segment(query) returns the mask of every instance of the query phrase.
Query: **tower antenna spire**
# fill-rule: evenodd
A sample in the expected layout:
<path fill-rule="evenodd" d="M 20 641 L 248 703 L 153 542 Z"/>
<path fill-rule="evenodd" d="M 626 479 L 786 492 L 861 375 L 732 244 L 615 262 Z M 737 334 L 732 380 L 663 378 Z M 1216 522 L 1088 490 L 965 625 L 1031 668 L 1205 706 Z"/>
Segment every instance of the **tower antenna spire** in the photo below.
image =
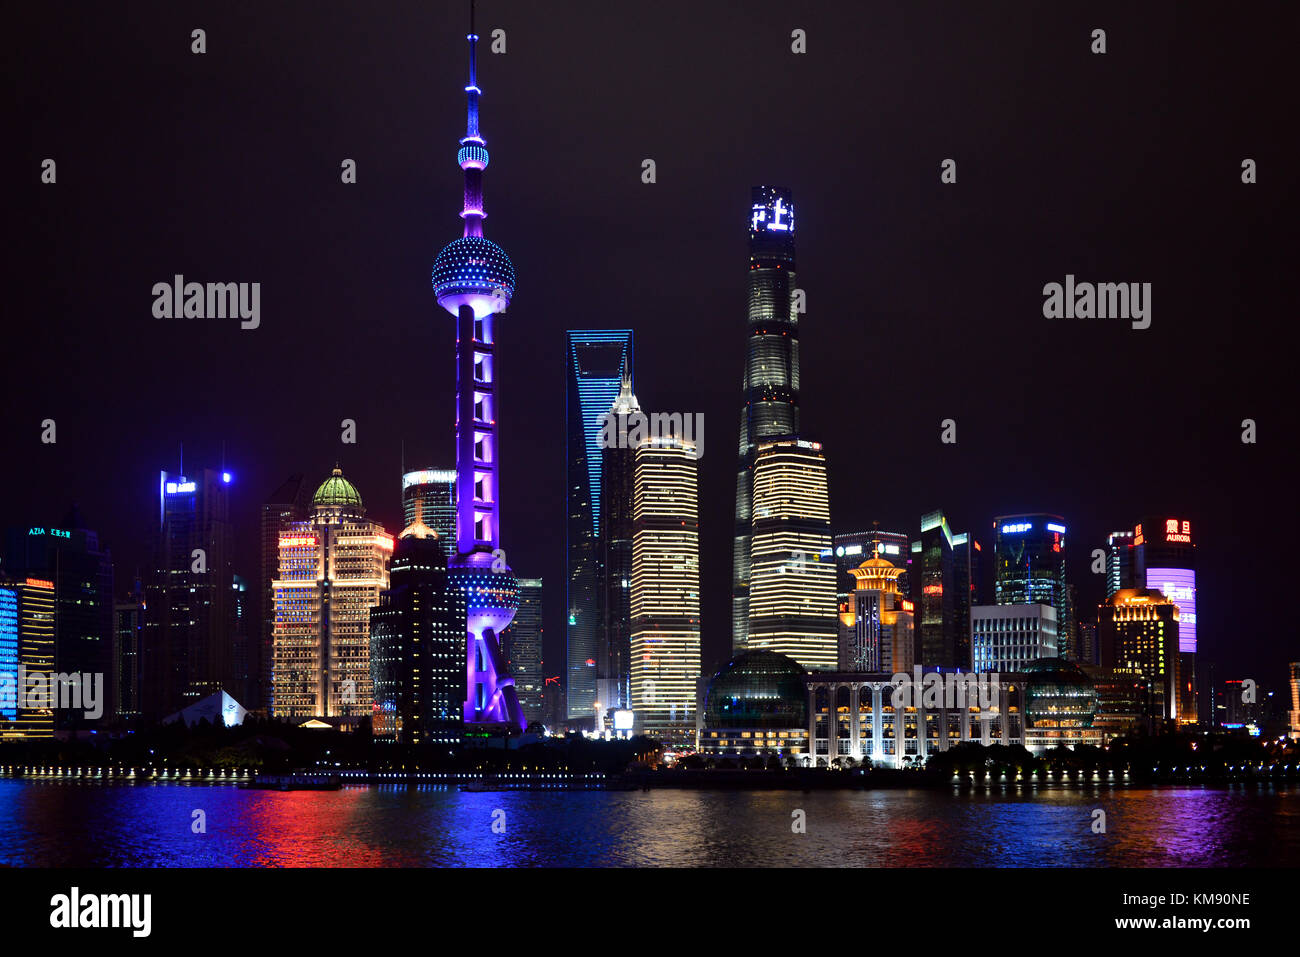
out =
<path fill-rule="evenodd" d="M 467 100 L 466 135 L 460 142 L 458 162 L 464 173 L 464 203 L 461 216 L 464 221 L 463 236 L 483 236 L 482 221 L 486 216 L 483 204 L 482 173 L 489 161 L 484 139 L 480 136 L 478 99 L 482 91 L 477 85 L 476 72 L 476 49 L 478 38 L 475 28 L 475 1 L 470 0 L 470 30 L 467 36 L 469 47 L 469 82 L 465 89 Z"/>
<path fill-rule="evenodd" d="M 490 159 L 479 130 L 476 61 L 475 3 L 471 0 L 466 135 L 461 139 L 457 159 L 464 176 L 463 235 L 443 248 L 433 263 L 432 284 L 439 305 L 456 318 L 456 416 L 455 543 L 448 542 L 448 585 L 461 589 L 466 599 L 466 697 L 462 711 L 466 724 L 511 725 L 521 730 L 526 724 L 501 651 L 498 636 L 510 625 L 518 606 L 518 580 L 505 564 L 500 546 L 498 461 L 500 456 L 497 426 L 500 416 L 496 386 L 501 374 L 495 360 L 496 320 L 512 300 L 515 284 L 514 268 L 504 250 L 483 236 L 484 211 L 482 177 Z"/>

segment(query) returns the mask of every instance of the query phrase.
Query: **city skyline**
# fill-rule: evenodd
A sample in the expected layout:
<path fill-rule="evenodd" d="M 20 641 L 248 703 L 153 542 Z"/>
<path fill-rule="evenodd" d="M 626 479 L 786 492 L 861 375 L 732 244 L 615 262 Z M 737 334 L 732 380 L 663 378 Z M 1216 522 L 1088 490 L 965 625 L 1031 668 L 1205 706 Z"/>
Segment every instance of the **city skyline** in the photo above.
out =
<path fill-rule="evenodd" d="M 564 582 L 562 394 L 557 378 L 566 328 L 632 328 L 638 339 L 638 396 L 644 407 L 703 411 L 712 443 L 700 463 L 704 671 L 720 665 L 730 651 L 727 576 L 734 485 L 735 390 L 744 320 L 744 237 L 734 228 L 754 183 L 786 182 L 800 201 L 800 276 L 811 320 L 801 336 L 802 423 L 828 447 L 833 534 L 871 526 L 917 532 L 919 516 L 936 508 L 988 546 L 993 516 L 1044 509 L 1067 518 L 1067 563 L 1086 616 L 1104 599 L 1104 578 L 1088 569 L 1109 533 L 1150 514 L 1188 517 L 1198 530 L 1199 565 L 1217 577 L 1198 597 L 1200 651 L 1226 673 L 1280 686 L 1289 652 L 1258 610 L 1229 601 L 1282 563 L 1275 503 L 1287 504 L 1280 350 L 1263 349 L 1258 372 L 1215 361 L 1223 316 L 1253 315 L 1261 335 L 1273 334 L 1283 267 L 1270 213 L 1286 186 L 1258 198 L 1236 176 L 1237 155 L 1179 157 L 1175 135 L 1159 131 L 1145 143 L 1170 168 L 1088 170 L 1099 147 L 1083 144 L 1077 157 L 1043 145 L 1025 155 L 1080 191 L 1079 199 L 1052 211 L 1083 238 L 1102 220 L 1087 205 L 1152 181 L 1196 190 L 1232 228 L 1212 240 L 1175 238 L 1155 253 L 1120 235 L 1102 260 L 1087 241 L 1055 236 L 1047 251 L 1035 239 L 1046 224 L 1006 159 L 967 162 L 962 135 L 907 143 L 896 96 L 881 91 L 883 136 L 848 130 L 814 163 L 797 148 L 764 138 L 762 161 L 725 147 L 703 175 L 666 131 L 601 145 L 587 183 L 626 230 L 601 230 L 603 250 L 583 241 L 587 213 L 560 214 L 541 187 L 575 158 L 564 132 L 610 111 L 572 107 L 571 123 L 556 122 L 552 90 L 527 90 L 557 30 L 521 7 L 491 5 L 510 36 L 507 54 L 491 55 L 493 119 L 505 158 L 494 166 L 495 234 L 529 270 L 529 306 L 511 307 L 502 320 L 504 547 L 517 574 Z M 62 142 L 51 121 L 32 114 L 34 147 L 61 159 L 59 185 L 19 200 L 21 213 L 42 224 L 86 216 L 74 235 L 38 229 L 26 252 L 60 284 L 65 323 L 30 323 L 8 363 L 15 396 L 4 443 L 24 466 L 4 475 L 5 526 L 56 522 L 75 501 L 115 558 L 117 602 L 148 560 L 150 496 L 158 471 L 185 462 L 230 471 L 237 574 L 257 572 L 257 510 L 287 475 L 304 472 L 313 487 L 337 460 L 389 532 L 401 530 L 401 464 L 450 468 L 454 336 L 427 296 L 427 263 L 439 245 L 450 176 L 433 162 L 457 128 L 452 95 L 463 86 L 463 61 L 440 42 L 433 60 L 413 50 L 463 30 L 460 7 L 414 13 L 409 41 L 395 26 L 382 32 L 406 70 L 420 72 L 403 111 L 421 118 L 418 133 L 385 147 L 347 91 L 322 78 L 316 101 L 345 111 L 329 142 L 303 146 L 261 130 L 261 146 L 159 159 Z M 1069 274 L 1153 279 L 1158 303 L 1151 330 L 1047 322 L 1041 315 L 1041 285 Z M 152 318 L 148 288 L 178 273 L 201 279 L 263 282 L 263 325 Z M 764 97 L 816 126 L 835 74 L 808 74 L 791 88 L 738 68 L 748 43 L 790 57 L 784 31 L 747 22 L 733 44 L 700 58 L 706 89 L 746 75 Z M 280 402 L 298 370 L 345 347 L 371 357 L 382 389 L 330 393 L 285 442 Z M 296 238 L 291 256 L 238 228 L 237 218 L 304 216 L 319 202 L 330 203 L 338 232 Z M 1209 99 L 1250 154 L 1277 155 L 1263 90 L 1241 78 L 1247 108 L 1228 114 L 1224 92 Z M 117 249 L 102 217 L 121 218 L 120 203 L 150 195 L 167 171 L 177 169 L 175 215 L 144 204 L 142 234 Z M 866 398 L 908 397 L 889 422 L 887 470 L 872 466 L 883 450 L 863 445 L 847 390 Z M 944 115 L 966 138 L 997 114 L 981 100 L 964 120 L 936 87 L 912 91 L 911 113 Z M 1028 361 L 1053 360 L 1059 391 L 1006 409 Z M 564 604 L 551 589 L 545 607 L 547 676 L 560 672 Z M 1235 255 L 1240 277 L 1228 283 L 1201 269 L 1193 288 L 1180 280 L 1199 256 Z M 618 17 L 611 13 L 565 24 L 597 59 L 612 56 L 597 39 Z M 56 78 L 47 100 L 94 129 L 94 95 L 83 104 Z M 1159 191 L 1138 219 L 1158 221 L 1166 238 L 1186 214 Z M 162 43 L 157 23 L 135 38 L 91 11 L 86 20 L 129 47 Z M 287 155 L 308 185 L 282 191 L 284 172 L 237 156 Z M 611 276 L 612 295 L 597 288 L 591 308 L 570 294 L 594 268 Z M 656 23 L 634 49 L 703 42 Z M 915 55 L 960 51 L 959 22 L 937 32 Z M 1071 437 L 1072 457 L 1043 468 L 1048 433 Z M 816 11 L 800 16 L 817 44 L 841 43 Z M 688 308 L 654 285 L 655 271 L 672 265 Z M 48 313 L 41 289 L 20 284 L 20 313 Z M 938 162 L 952 153 L 960 162 L 958 184 L 941 186 Z M 680 347 L 703 322 L 718 353 Z M 150 87 L 140 121 L 163 109 L 173 94 Z M 357 186 L 339 184 L 338 162 L 357 153 Z M 701 34 L 726 34 L 722 14 L 701 10 Z M 115 95 L 139 93 L 130 71 L 106 80 Z M 868 219 L 869 269 L 850 268 Z M 1260 422 L 1260 445 L 1242 445 L 1240 419 Z M 358 445 L 339 443 L 342 419 L 358 423 Z M 957 444 L 940 444 L 941 420 L 956 419 Z M 641 183 L 640 162 L 656 157 L 658 182 Z M 57 421 L 57 443 L 40 443 L 42 420 Z M 633 95 L 621 84 L 584 103 Z M 743 143 L 753 116 L 728 129 Z M 302 68 L 305 46 L 280 51 Z M 102 190 L 108 178 L 124 182 L 121 196 Z M 136 367 L 162 373 L 151 387 Z M 215 46 L 206 67 L 224 72 Z M 667 90 L 685 82 L 657 73 Z M 820 180 L 835 169 L 840 190 Z"/>

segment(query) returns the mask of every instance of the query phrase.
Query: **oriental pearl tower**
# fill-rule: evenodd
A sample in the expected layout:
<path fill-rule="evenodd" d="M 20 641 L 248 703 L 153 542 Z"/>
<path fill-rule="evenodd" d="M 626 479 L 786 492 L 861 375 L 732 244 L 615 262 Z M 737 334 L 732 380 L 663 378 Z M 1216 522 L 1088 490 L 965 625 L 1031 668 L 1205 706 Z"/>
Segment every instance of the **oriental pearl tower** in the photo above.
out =
<path fill-rule="evenodd" d="M 474 9 L 471 1 L 466 135 L 460 141 L 458 163 L 464 175 L 463 236 L 444 247 L 435 260 L 431 279 L 438 304 L 455 316 L 457 384 L 456 447 L 456 544 L 448 562 L 449 584 L 464 591 L 467 606 L 466 691 L 463 714 L 465 724 L 517 731 L 525 724 L 512 679 L 508 674 L 498 640 L 518 609 L 518 582 L 500 550 L 496 372 L 494 352 L 496 322 L 514 294 L 515 274 L 510 260 L 498 245 L 483 237 L 484 211 L 482 177 L 490 159 L 479 126 Z"/>

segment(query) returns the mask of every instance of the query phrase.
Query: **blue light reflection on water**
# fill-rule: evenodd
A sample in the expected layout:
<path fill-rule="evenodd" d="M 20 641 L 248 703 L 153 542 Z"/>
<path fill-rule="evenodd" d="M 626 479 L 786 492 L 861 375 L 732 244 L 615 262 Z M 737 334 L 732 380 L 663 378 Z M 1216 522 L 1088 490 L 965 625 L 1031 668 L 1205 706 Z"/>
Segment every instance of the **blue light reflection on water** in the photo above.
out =
<path fill-rule="evenodd" d="M 282 792 L 174 784 L 139 785 L 0 779 L 0 864 L 16 866 L 706 866 L 1300 866 L 1300 790 L 1251 785 L 1223 789 L 1072 787 L 962 792 L 914 790 L 794 792 L 790 791 L 466 792 L 431 786 L 348 787 L 335 792 Z M 1092 833 L 1093 809 L 1106 811 L 1106 834 Z M 191 828 L 196 808 L 205 813 L 207 834 L 194 834 Z M 792 832 L 792 811 L 805 811 L 807 833 Z M 504 834 L 492 831 L 496 811 L 504 812 Z"/>

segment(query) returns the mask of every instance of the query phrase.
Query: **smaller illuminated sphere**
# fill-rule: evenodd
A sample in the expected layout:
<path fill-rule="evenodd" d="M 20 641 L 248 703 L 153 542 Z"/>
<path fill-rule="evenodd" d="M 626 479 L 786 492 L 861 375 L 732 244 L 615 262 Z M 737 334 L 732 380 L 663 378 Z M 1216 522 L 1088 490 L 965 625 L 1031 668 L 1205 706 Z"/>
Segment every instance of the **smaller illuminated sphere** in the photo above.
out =
<path fill-rule="evenodd" d="M 509 258 L 498 245 L 482 237 L 467 236 L 455 240 L 444 247 L 435 260 L 432 273 L 432 282 L 438 304 L 456 316 L 461 305 L 471 305 L 476 318 L 504 310 L 513 295 L 515 284 L 515 271 Z"/>
<path fill-rule="evenodd" d="M 449 586 L 461 589 L 466 596 L 468 629 L 480 636 L 484 628 L 491 628 L 499 638 L 513 620 L 519 606 L 519 582 L 512 570 L 493 571 L 489 568 L 466 566 L 459 563 L 460 555 L 447 572 Z"/>

